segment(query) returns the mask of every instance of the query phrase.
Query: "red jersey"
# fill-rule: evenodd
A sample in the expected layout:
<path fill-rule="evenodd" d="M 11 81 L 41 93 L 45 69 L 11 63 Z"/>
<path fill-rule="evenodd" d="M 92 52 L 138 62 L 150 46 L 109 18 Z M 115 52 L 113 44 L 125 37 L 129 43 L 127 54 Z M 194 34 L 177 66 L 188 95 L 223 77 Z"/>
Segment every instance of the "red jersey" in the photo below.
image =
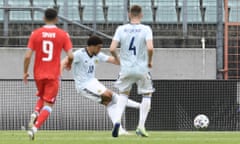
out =
<path fill-rule="evenodd" d="M 59 28 L 54 25 L 46 25 L 42 27 L 33 31 L 29 39 L 28 45 L 28 49 L 29 48 L 36 52 L 35 53 L 34 72 L 34 78 L 37 79 L 52 79 L 59 78 L 60 74 L 60 69 L 61 53 L 63 48 L 66 52 L 72 49 L 72 43 L 69 37 L 68 33 Z"/>

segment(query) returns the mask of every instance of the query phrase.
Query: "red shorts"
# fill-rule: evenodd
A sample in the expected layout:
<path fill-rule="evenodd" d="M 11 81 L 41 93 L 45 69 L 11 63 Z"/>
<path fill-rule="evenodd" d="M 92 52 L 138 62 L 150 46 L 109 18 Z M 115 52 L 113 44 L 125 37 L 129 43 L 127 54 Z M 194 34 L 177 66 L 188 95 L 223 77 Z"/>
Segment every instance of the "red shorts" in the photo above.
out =
<path fill-rule="evenodd" d="M 42 79 L 40 80 L 35 80 L 36 85 L 38 90 L 36 95 L 42 98 L 44 101 L 54 104 L 58 93 L 59 83 L 59 79 Z"/>

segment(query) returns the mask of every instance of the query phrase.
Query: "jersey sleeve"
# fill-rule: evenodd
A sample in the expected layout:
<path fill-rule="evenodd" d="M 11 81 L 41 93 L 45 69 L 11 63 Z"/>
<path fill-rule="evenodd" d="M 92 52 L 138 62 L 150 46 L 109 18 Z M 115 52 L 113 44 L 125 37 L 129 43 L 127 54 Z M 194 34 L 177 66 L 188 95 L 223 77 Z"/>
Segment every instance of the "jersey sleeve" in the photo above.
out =
<path fill-rule="evenodd" d="M 64 47 L 63 47 L 65 51 L 70 51 L 68 50 L 72 49 L 72 43 L 69 35 L 66 31 L 65 34 L 65 36 Z"/>
<path fill-rule="evenodd" d="M 79 50 L 77 52 L 76 50 L 73 54 L 74 58 L 73 60 L 73 63 L 77 63 L 81 61 L 81 55 Z"/>
<path fill-rule="evenodd" d="M 29 38 L 27 47 L 33 50 L 34 50 L 34 37 L 35 33 L 33 31 Z"/>
<path fill-rule="evenodd" d="M 100 62 L 106 62 L 109 58 L 109 56 L 101 52 L 99 52 L 99 55 L 98 53 L 97 57 Z"/>
<path fill-rule="evenodd" d="M 120 40 L 120 32 L 121 26 L 119 26 L 116 30 L 115 34 L 114 35 L 113 40 L 115 40 L 119 42 Z"/>
<path fill-rule="evenodd" d="M 147 41 L 148 40 L 152 40 L 153 38 L 153 36 L 151 28 L 148 26 L 147 25 L 146 32 L 146 36 L 145 40 Z"/>

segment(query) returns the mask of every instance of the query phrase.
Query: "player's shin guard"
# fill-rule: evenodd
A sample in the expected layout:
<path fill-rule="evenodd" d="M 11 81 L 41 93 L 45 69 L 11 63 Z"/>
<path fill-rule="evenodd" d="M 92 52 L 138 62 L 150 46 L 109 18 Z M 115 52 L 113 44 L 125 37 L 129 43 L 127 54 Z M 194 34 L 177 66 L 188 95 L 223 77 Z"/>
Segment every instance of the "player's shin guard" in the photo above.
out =
<path fill-rule="evenodd" d="M 38 128 L 40 128 L 42 124 L 43 124 L 50 114 L 52 110 L 53 109 L 49 106 L 44 106 L 37 119 L 35 123 L 35 127 Z"/>

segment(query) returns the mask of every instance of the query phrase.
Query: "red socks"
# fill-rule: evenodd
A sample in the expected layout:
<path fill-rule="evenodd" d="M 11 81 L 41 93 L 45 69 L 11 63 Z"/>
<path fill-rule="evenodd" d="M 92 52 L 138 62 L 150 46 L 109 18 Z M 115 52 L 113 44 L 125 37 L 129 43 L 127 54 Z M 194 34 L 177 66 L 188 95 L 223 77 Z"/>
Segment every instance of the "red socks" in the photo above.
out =
<path fill-rule="evenodd" d="M 35 123 L 35 127 L 39 129 L 41 126 L 46 120 L 50 114 L 52 110 L 52 108 L 48 106 L 44 106 L 39 115 Z"/>
<path fill-rule="evenodd" d="M 35 108 L 35 112 L 41 113 L 40 112 L 43 106 L 44 100 L 41 98 L 39 98 L 36 104 Z"/>

